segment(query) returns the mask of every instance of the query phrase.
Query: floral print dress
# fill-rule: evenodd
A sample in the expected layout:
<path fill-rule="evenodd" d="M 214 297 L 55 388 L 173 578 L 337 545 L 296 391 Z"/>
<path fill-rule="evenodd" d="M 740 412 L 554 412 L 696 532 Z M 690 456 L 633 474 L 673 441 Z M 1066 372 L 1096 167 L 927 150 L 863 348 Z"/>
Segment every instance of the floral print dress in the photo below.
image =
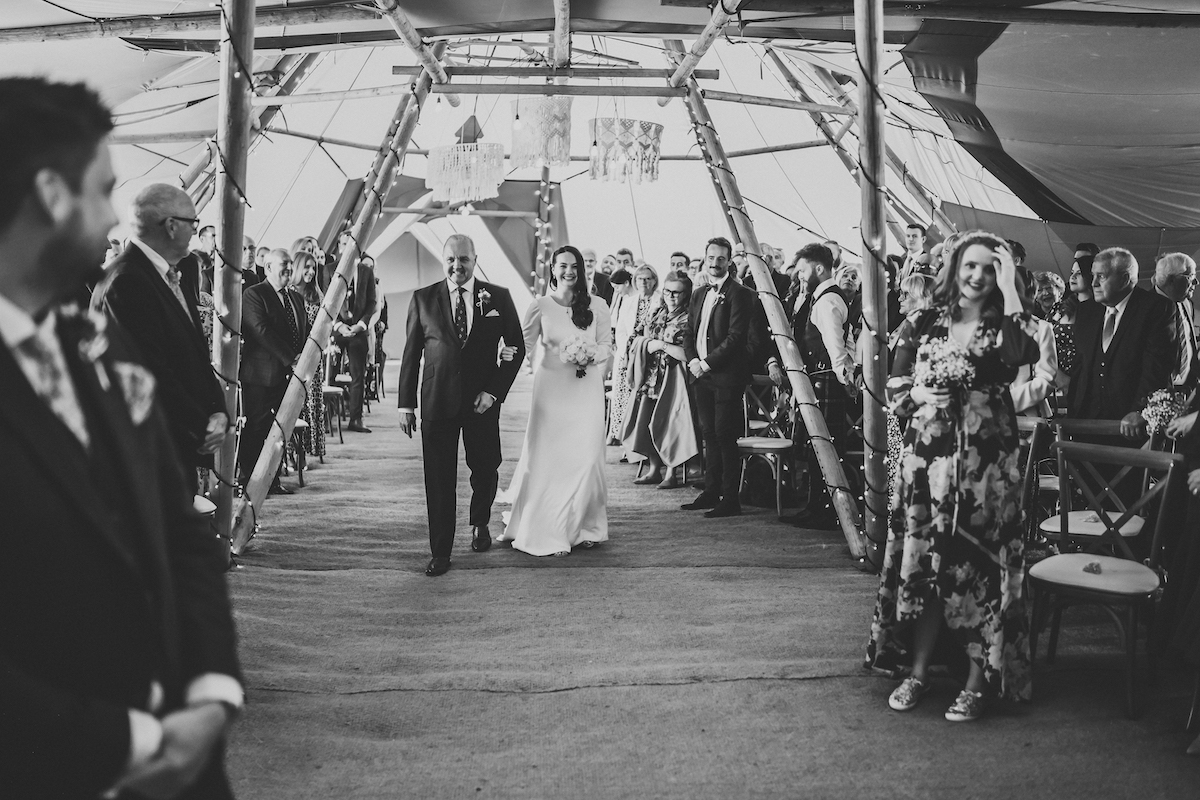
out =
<path fill-rule="evenodd" d="M 904 437 L 899 477 L 891 497 L 889 532 L 865 665 L 894 674 L 905 674 L 911 667 L 912 624 L 935 597 L 943 603 L 945 624 L 961 651 L 980 667 L 994 696 L 1027 702 L 1031 692 L 1027 613 L 1023 593 L 1024 567 L 1019 508 L 1021 474 L 1016 420 L 1009 389 L 1019 366 L 1036 362 L 1039 356 L 1032 319 L 1024 314 L 981 320 L 966 349 L 976 374 L 971 384 L 947 411 L 911 401 L 912 372 L 921 343 L 949 336 L 947 315 L 935 308 L 903 323 L 888 386 L 889 402 L 897 415 L 911 420 Z"/>
<path fill-rule="evenodd" d="M 325 408 L 324 401 L 325 365 L 323 357 L 318 359 L 317 369 L 309 387 L 309 394 L 306 405 L 302 411 L 303 418 L 309 423 L 309 427 L 302 435 L 303 446 L 309 455 L 322 458 L 326 453 L 325 432 Z M 304 299 L 304 305 L 310 328 L 314 325 L 321 309 L 321 303 Z"/>

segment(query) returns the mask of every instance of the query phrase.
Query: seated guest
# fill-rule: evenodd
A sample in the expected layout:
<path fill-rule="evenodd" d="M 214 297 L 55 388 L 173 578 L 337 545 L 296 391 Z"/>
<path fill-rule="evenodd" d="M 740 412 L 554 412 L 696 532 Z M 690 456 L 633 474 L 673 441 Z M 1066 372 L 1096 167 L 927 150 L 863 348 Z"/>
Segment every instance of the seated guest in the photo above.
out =
<path fill-rule="evenodd" d="M 293 260 L 286 250 L 274 249 L 267 257 L 267 280 L 246 289 L 243 295 L 242 320 L 243 350 L 239 374 L 246 420 L 239 447 L 238 462 L 244 481 L 249 479 L 285 394 L 295 365 L 309 333 L 308 319 L 301 298 L 289 288 Z M 276 474 L 270 490 L 272 494 L 291 494 L 280 483 Z"/>
<path fill-rule="evenodd" d="M 634 394 L 627 417 L 623 440 L 626 451 L 646 458 L 650 468 L 648 473 L 633 482 L 639 484 L 656 484 L 663 489 L 677 488 L 684 484 L 675 477 L 674 469 L 699 454 L 699 439 L 695 424 L 696 419 L 688 388 L 685 347 L 688 343 L 688 309 L 692 292 L 690 279 L 682 272 L 674 271 L 668 274 L 662 293 L 663 302 L 654 309 L 648 323 L 636 325 L 630 347 L 628 375 Z"/>
<path fill-rule="evenodd" d="M 839 454 L 844 457 L 847 437 L 849 433 L 848 407 L 857 394 L 854 358 L 845 345 L 850 328 L 847 297 L 832 275 L 832 253 L 823 245 L 814 243 L 801 248 L 800 259 L 808 276 L 808 297 L 795 317 L 804 320 L 803 334 L 796 339 L 816 397 L 833 443 Z M 805 528 L 835 528 L 838 523 L 827 489 L 822 478 L 815 449 L 809 447 L 809 481 L 808 502 L 804 510 L 788 518 L 789 522 Z M 797 330 L 795 318 L 792 326 Z"/>
<path fill-rule="evenodd" d="M 189 468 L 212 468 L 212 455 L 223 441 L 228 424 L 222 387 L 211 366 L 211 356 L 195 298 L 184 291 L 178 265 L 189 255 L 188 246 L 198 222 L 194 203 L 182 189 L 166 184 L 153 184 L 142 189 L 133 200 L 131 219 L 133 233 L 124 252 L 111 262 L 93 295 L 92 308 L 106 314 L 111 322 L 123 330 L 141 351 L 143 363 L 156 378 L 157 389 L 180 460 Z"/>
<path fill-rule="evenodd" d="M 693 293 L 689 309 L 689 334 L 684 346 L 688 369 L 694 381 L 694 396 L 704 440 L 706 465 L 705 488 L 695 500 L 682 506 L 686 510 L 710 509 L 704 515 L 710 519 L 741 515 L 739 495 L 741 463 L 736 441 L 745 431 L 744 392 L 750 380 L 749 335 L 755 312 L 755 295 L 735 280 L 730 271 L 733 247 L 727 239 L 715 236 L 705 248 L 706 269 L 713 283 Z"/>
<path fill-rule="evenodd" d="M 1192 299 L 1197 279 L 1195 261 L 1188 255 L 1179 252 L 1161 255 L 1156 264 L 1154 283 L 1156 292 L 1175 304 L 1179 357 L 1173 379 L 1173 384 L 1180 393 L 1187 395 L 1200 384 L 1200 356 L 1197 352 L 1197 343 L 1192 317 Z"/>
<path fill-rule="evenodd" d="M 1121 248 L 1109 248 L 1096 255 L 1092 270 L 1094 303 L 1080 304 L 1074 327 L 1076 350 L 1068 396 L 1068 407 L 1071 417 L 1086 419 L 1120 419 L 1123 436 L 1137 438 L 1145 435 L 1145 421 L 1139 413 L 1150 393 L 1171 386 L 1173 374 L 1178 366 L 1176 308 L 1167 298 L 1138 287 L 1138 262 L 1131 252 Z"/>

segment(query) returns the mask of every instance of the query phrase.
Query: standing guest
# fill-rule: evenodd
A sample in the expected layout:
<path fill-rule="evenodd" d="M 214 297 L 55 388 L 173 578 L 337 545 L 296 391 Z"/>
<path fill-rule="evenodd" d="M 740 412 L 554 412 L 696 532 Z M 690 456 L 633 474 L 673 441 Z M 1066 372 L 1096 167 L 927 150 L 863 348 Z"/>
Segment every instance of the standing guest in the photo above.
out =
<path fill-rule="evenodd" d="M 209 225 L 200 229 L 197 237 L 201 246 L 191 252 L 197 263 L 198 270 L 197 274 L 199 291 L 212 294 L 214 276 L 216 245 L 216 231 L 214 226 Z"/>
<path fill-rule="evenodd" d="M 657 303 L 658 275 L 651 266 L 637 267 L 633 275 L 634 294 L 622 300 L 613 321 L 613 350 L 615 357 L 613 368 L 612 392 L 609 410 L 609 440 L 620 442 L 625 425 L 625 419 L 633 394 L 628 379 L 628 349 L 635 330 L 640 325 L 644 330 Z"/>
<path fill-rule="evenodd" d="M 1055 273 L 1044 271 L 1032 273 L 1034 287 L 1033 296 L 1034 305 L 1033 313 L 1043 319 L 1050 319 L 1065 294 L 1066 287 L 1061 277 Z"/>
<path fill-rule="evenodd" d="M 104 262 L 106 263 L 114 259 L 119 256 L 123 248 L 119 239 L 111 238 L 108 241 L 108 248 L 105 254 Z"/>
<path fill-rule="evenodd" d="M 1173 374 L 1178 366 L 1176 308 L 1167 298 L 1137 287 L 1138 262 L 1131 252 L 1121 248 L 1108 248 L 1095 257 L 1092 272 L 1094 304 L 1081 304 L 1077 313 L 1075 327 L 1076 356 L 1068 394 L 1068 407 L 1071 416 L 1083 419 L 1120 419 L 1122 435 L 1134 439 L 1145 435 L 1146 424 L 1139 412 L 1145 401 L 1154 391 L 1171 386 Z"/>
<path fill-rule="evenodd" d="M 848 298 L 832 274 L 832 253 L 825 245 L 813 243 L 801 249 L 800 260 L 808 277 L 808 295 L 803 307 L 795 315 L 803 321 L 802 335 L 797 340 L 819 406 L 826 422 L 832 442 L 840 456 L 844 458 L 849 427 L 848 413 L 850 404 L 857 396 L 854 357 L 845 345 L 851 328 L 848 313 Z M 838 523 L 828 490 L 822 478 L 815 448 L 809 447 L 809 478 L 808 501 L 805 509 L 785 520 L 801 527 L 823 529 L 835 528 Z"/>
<path fill-rule="evenodd" d="M 254 241 L 250 236 L 246 235 L 243 240 L 241 269 L 242 289 L 260 282 L 262 278 L 258 273 L 256 265 L 256 245 Z"/>
<path fill-rule="evenodd" d="M 309 334 L 308 318 L 301 298 L 289 289 L 292 272 L 292 257 L 284 249 L 274 249 L 267 257 L 266 281 L 246 289 L 243 294 L 242 320 L 243 350 L 239 376 L 246 419 L 238 456 L 239 467 L 244 480 L 249 479 L 285 394 L 294 368 Z M 270 488 L 270 494 L 292 494 L 291 490 L 283 488 L 276 473 Z"/>
<path fill-rule="evenodd" d="M 189 196 L 179 188 L 165 184 L 153 184 L 143 189 L 132 201 L 132 233 L 125 251 L 111 263 L 93 295 L 92 308 L 105 314 L 141 350 L 142 362 L 156 378 L 157 390 L 180 460 L 190 468 L 212 468 L 212 455 L 225 437 L 228 424 L 222 387 L 211 366 L 211 357 L 195 300 L 183 291 L 177 266 L 188 254 L 188 245 L 197 226 L 196 210 Z"/>
<path fill-rule="evenodd" d="M 732 273 L 737 280 L 743 282 L 749 270 L 749 262 L 745 252 L 745 245 L 741 242 L 734 243 L 734 249 L 731 266 Z M 764 244 L 759 247 L 765 252 L 769 245 Z"/>
<path fill-rule="evenodd" d="M 595 251 L 587 249 L 582 251 L 590 294 L 604 299 L 605 303 L 611 305 L 614 292 L 613 287 L 608 275 L 597 269 L 597 261 Z"/>
<path fill-rule="evenodd" d="M 855 343 L 862 328 L 862 314 L 863 300 L 861 290 L 861 268 L 856 264 L 847 264 L 840 267 L 835 266 L 833 274 L 836 282 L 843 294 L 847 299 L 847 317 L 850 329 L 848 341 Z"/>
<path fill-rule="evenodd" d="M 674 251 L 669 258 L 669 272 L 677 272 L 686 274 L 691 260 L 686 253 L 679 251 Z"/>
<path fill-rule="evenodd" d="M 936 275 L 941 269 L 943 265 L 943 259 L 945 244 L 944 242 L 940 242 L 932 246 L 930 253 L 930 269 L 932 273 Z"/>
<path fill-rule="evenodd" d="M 887 391 L 895 412 L 910 419 L 898 485 L 891 500 L 889 529 L 866 666 L 908 676 L 891 694 L 888 705 L 896 711 L 910 711 L 930 689 L 930 670 L 939 638 L 947 634 L 970 664 L 965 687 L 944 715 L 951 721 L 971 721 L 982 715 L 990 698 L 1028 701 L 1031 687 L 1027 616 L 1022 591 L 1024 571 L 1019 503 L 1020 473 L 1017 425 L 1008 388 L 1018 368 L 1039 358 L 1010 253 L 1002 239 L 980 231 L 968 233 L 951 255 L 947 277 L 938 285 L 934 307 L 903 324 Z M 957 346 L 975 372 L 968 385 L 956 389 L 930 387 L 913 381 L 921 346 L 936 341 Z"/>
<path fill-rule="evenodd" d="M 1076 245 L 1074 249 L 1073 260 L 1077 260 L 1085 255 L 1093 257 L 1093 258 L 1099 254 L 1100 248 L 1097 244 L 1090 242 L 1084 242 Z"/>
<path fill-rule="evenodd" d="M 319 357 L 316 371 L 310 383 L 305 418 L 309 426 L 302 434 L 301 440 L 307 454 L 321 459 L 325 454 L 325 405 L 324 401 L 325 359 Z M 317 283 L 317 266 L 315 256 L 306 252 L 297 253 L 292 265 L 293 287 L 302 301 L 309 330 L 315 325 L 322 305 L 323 296 Z"/>
<path fill-rule="evenodd" d="M 116 325 L 105 330 L 102 317 L 55 309 L 97 274 L 109 229 L 118 222 L 110 201 L 115 182 L 106 139 L 113 126 L 109 112 L 88 88 L 31 78 L 0 79 L 0 140 L 5 144 L 0 173 L 0 355 L 0 446 L 6 480 L 0 481 L 5 557 L 0 565 L 0 743 L 0 788 L 9 798 L 177 797 L 181 800 L 228 800 L 233 797 L 222 765 L 225 735 L 243 702 L 232 615 L 223 574 L 225 563 L 207 522 L 192 510 L 193 478 L 180 469 L 155 391 L 160 384 L 138 362 L 134 346 Z"/>
<path fill-rule="evenodd" d="M 615 255 L 609 254 L 600 262 L 598 269 L 602 273 L 607 277 L 610 277 L 617 267 L 617 260 Z"/>
<path fill-rule="evenodd" d="M 841 268 L 844 264 L 842 257 L 842 249 L 839 243 L 833 240 L 824 240 L 823 244 L 829 249 L 833 256 L 833 263 L 835 272 Z"/>
<path fill-rule="evenodd" d="M 340 314 L 333 327 L 333 341 L 345 355 L 351 380 L 349 388 L 349 423 L 346 430 L 362 433 L 372 433 L 363 423 L 365 379 L 368 347 L 368 330 L 378 302 L 376 291 L 372 258 L 364 255 L 360 259 L 347 285 L 347 292 Z"/>
<path fill-rule="evenodd" d="M 911 223 L 906 226 L 905 237 L 906 253 L 898 274 L 901 280 L 916 271 L 928 271 L 930 263 L 930 256 L 926 250 L 927 242 L 927 231 L 925 227 L 915 223 Z"/>
<path fill-rule="evenodd" d="M 692 291 L 691 282 L 685 272 L 673 271 L 667 275 L 662 294 L 663 302 L 655 308 L 647 324 L 636 326 L 631 347 L 629 377 L 635 393 L 629 410 L 623 441 L 628 451 L 647 458 L 650 466 L 648 474 L 634 480 L 635 484 L 657 484 L 660 489 L 675 489 L 684 484 L 675 478 L 674 469 L 699 454 L 700 439 L 695 428 L 695 414 L 688 390 L 687 374 L 684 364 L 688 339 L 688 308 Z"/>
<path fill-rule="evenodd" d="M 257 282 L 262 282 L 265 280 L 266 258 L 272 248 L 264 246 L 260 246 L 255 250 L 254 267 L 254 271 L 257 278 Z M 248 282 L 246 285 L 250 285 Z"/>
<path fill-rule="evenodd" d="M 1023 283 L 1021 285 L 1026 295 L 1032 297 L 1035 288 L 1032 271 L 1024 266 L 1024 262 L 1026 258 L 1026 252 L 1024 246 L 1018 241 L 1011 239 L 1005 240 L 1013 256 L 1014 262 L 1017 268 L 1018 275 Z"/>
<path fill-rule="evenodd" d="M 1195 535 L 1200 529 L 1200 426 L 1196 425 L 1200 403 L 1200 395 L 1194 395 L 1186 412 L 1167 425 L 1166 435 L 1176 442 L 1176 451 L 1186 455 L 1188 497 L 1182 523 L 1178 525 L 1175 543 L 1169 547 L 1167 559 L 1171 578 L 1166 583 L 1161 602 L 1155 610 L 1155 627 L 1166 632 L 1163 638 L 1169 654 L 1181 660 L 1200 680 L 1200 536 Z M 1200 755 L 1200 736 L 1187 749 L 1188 755 Z"/>
<path fill-rule="evenodd" d="M 919 314 L 933 306 L 934 280 L 931 276 L 921 273 L 916 273 L 903 280 L 899 289 L 899 311 L 902 322 L 888 335 L 888 364 L 894 363 L 896 350 L 901 341 L 900 334 L 904 320 L 914 324 Z M 901 419 L 890 405 L 885 409 L 887 437 L 888 494 L 889 498 L 896 485 L 896 479 L 898 475 L 904 434 L 908 426 L 908 419 Z M 865 361 L 866 339 L 871 333 L 864 330 L 859 339 L 860 364 Z"/>
<path fill-rule="evenodd" d="M 443 251 L 446 279 L 415 291 L 411 300 L 398 391 L 401 430 L 411 438 L 414 428 L 422 360 L 425 364 L 424 378 L 420 381 L 421 430 L 431 554 L 425 575 L 436 578 L 450 569 L 455 530 L 458 441 L 462 437 L 472 490 L 469 522 L 472 527 L 472 551 L 483 552 L 492 546 L 489 524 L 498 484 L 498 468 L 501 463 L 499 412 L 526 354 L 521 322 L 507 289 L 474 279 L 476 256 L 474 243 L 467 235 L 455 234 L 447 238 Z M 514 349 L 512 360 L 497 361 L 500 340 Z"/>
<path fill-rule="evenodd" d="M 762 245 L 761 249 L 763 260 L 771 277 L 777 296 L 781 298 L 785 297 L 790 286 L 791 280 L 784 271 L 783 258 L 783 252 L 769 245 Z M 746 266 L 742 282 L 748 289 L 758 290 L 748 260 Z M 743 252 L 743 259 L 746 258 Z"/>
<path fill-rule="evenodd" d="M 1055 351 L 1058 364 L 1058 373 L 1056 377 L 1056 385 L 1060 388 L 1066 387 L 1075 357 L 1075 345 L 1073 328 L 1075 313 L 1078 303 L 1074 295 L 1066 293 L 1066 285 L 1058 274 L 1049 272 L 1038 272 L 1033 275 L 1036 287 L 1034 297 L 1036 314 L 1039 310 L 1043 319 L 1050 323 L 1053 329 Z"/>
<path fill-rule="evenodd" d="M 1176 320 L 1179 358 L 1172 381 L 1177 391 L 1185 395 L 1190 394 L 1200 383 L 1200 355 L 1197 351 L 1197 343 L 1192 317 L 1193 308 L 1192 299 L 1197 280 L 1196 263 L 1191 257 L 1181 252 L 1163 254 L 1156 262 L 1154 284 L 1156 292 L 1174 303 L 1176 311 Z"/>
<path fill-rule="evenodd" d="M 694 395 L 704 439 L 706 457 L 705 488 L 695 500 L 681 507 L 688 510 L 707 509 L 705 517 L 725 517 L 741 515 L 739 491 L 741 461 L 736 440 L 744 434 L 744 392 L 750 381 L 749 334 L 755 313 L 755 295 L 735 280 L 730 271 L 733 247 L 725 237 L 716 237 L 708 241 L 705 251 L 706 271 L 713 283 L 694 292 L 689 307 L 689 337 L 685 347 L 688 369 L 694 379 Z"/>
<path fill-rule="evenodd" d="M 376 296 L 378 300 L 376 310 L 369 323 L 368 332 L 368 350 L 367 373 L 368 388 L 367 397 L 371 402 L 378 402 L 380 398 L 380 384 L 385 357 L 382 344 L 382 338 L 387 328 L 387 302 L 380 289 L 380 278 L 377 273 L 374 279 Z M 367 257 L 372 270 L 374 273 L 375 265 L 374 260 Z"/>
<path fill-rule="evenodd" d="M 710 280 L 707 274 L 704 270 L 703 261 L 697 258 L 689 261 L 687 273 L 693 284 L 693 291 L 709 284 Z"/>
<path fill-rule="evenodd" d="M 1095 302 L 1092 287 L 1092 272 L 1094 261 L 1094 256 L 1084 253 L 1074 260 L 1068 278 L 1068 287 L 1069 293 L 1074 299 L 1074 308 L 1084 303 Z"/>
<path fill-rule="evenodd" d="M 1062 373 L 1058 361 L 1054 326 L 1047 320 L 1031 316 L 1032 334 L 1039 348 L 1039 357 L 1036 363 L 1019 366 L 1016 377 L 1010 385 L 1010 392 L 1016 413 L 1032 417 L 1050 418 L 1054 414 L 1049 399 L 1057 387 L 1062 385 Z"/>

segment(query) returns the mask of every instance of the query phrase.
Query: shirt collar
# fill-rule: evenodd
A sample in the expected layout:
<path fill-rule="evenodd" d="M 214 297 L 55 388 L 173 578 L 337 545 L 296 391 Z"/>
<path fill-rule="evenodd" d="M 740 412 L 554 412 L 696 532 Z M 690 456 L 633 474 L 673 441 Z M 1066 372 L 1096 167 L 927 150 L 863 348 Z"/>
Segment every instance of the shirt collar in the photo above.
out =
<path fill-rule="evenodd" d="M 42 336 L 48 331 L 53 332 L 56 322 L 56 314 L 52 309 L 40 325 L 25 311 L 2 294 L 0 294 L 0 337 L 11 352 L 20 345 L 31 338 Z"/>
<path fill-rule="evenodd" d="M 162 277 L 166 279 L 171 266 L 159 253 L 135 236 L 131 236 L 130 241 L 138 247 L 146 256 Z"/>
<path fill-rule="evenodd" d="M 475 286 L 475 280 L 473 276 L 466 283 L 462 284 L 462 288 L 466 290 L 466 296 L 474 296 Z M 454 297 L 459 285 L 455 283 L 452 279 L 447 278 L 446 283 L 451 294 L 451 297 Z"/>
<path fill-rule="evenodd" d="M 830 286 L 835 284 L 835 278 L 830 278 L 823 281 L 814 288 L 812 294 L 816 294 L 816 293 L 825 289 Z"/>
<path fill-rule="evenodd" d="M 710 285 L 716 292 L 721 292 L 729 281 L 731 276 L 731 272 L 727 271 L 724 277 L 719 280 L 713 280 L 710 275 L 710 280 L 713 281 Z"/>
<path fill-rule="evenodd" d="M 1115 311 L 1117 316 L 1121 316 L 1126 308 L 1129 301 L 1136 289 L 1129 292 L 1119 303 L 1110 308 Z"/>

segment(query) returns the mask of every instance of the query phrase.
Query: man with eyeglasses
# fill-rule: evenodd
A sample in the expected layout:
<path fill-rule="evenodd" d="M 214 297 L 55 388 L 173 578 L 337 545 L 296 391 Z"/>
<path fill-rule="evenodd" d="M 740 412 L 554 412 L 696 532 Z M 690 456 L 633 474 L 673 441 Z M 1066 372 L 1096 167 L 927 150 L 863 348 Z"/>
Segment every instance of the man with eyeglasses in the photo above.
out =
<path fill-rule="evenodd" d="M 228 424 L 222 388 L 211 366 L 211 357 L 193 295 L 183 289 L 179 265 L 189 254 L 189 244 L 199 225 L 194 204 L 183 190 L 167 184 L 153 184 L 141 190 L 132 203 L 131 224 L 133 232 L 124 251 L 112 262 L 93 293 L 92 308 L 105 313 L 112 324 L 119 326 L 140 347 L 144 364 L 156 378 L 158 394 L 181 462 L 189 468 L 213 466 L 212 456 L 226 434 Z"/>
<path fill-rule="evenodd" d="M 1195 261 L 1189 255 L 1179 252 L 1161 255 L 1157 261 L 1153 282 L 1155 291 L 1175 303 L 1179 360 L 1173 379 L 1176 390 L 1189 395 L 1200 383 L 1200 358 L 1193 321 L 1193 308 L 1192 299 L 1197 281 L 1197 269 Z"/>

